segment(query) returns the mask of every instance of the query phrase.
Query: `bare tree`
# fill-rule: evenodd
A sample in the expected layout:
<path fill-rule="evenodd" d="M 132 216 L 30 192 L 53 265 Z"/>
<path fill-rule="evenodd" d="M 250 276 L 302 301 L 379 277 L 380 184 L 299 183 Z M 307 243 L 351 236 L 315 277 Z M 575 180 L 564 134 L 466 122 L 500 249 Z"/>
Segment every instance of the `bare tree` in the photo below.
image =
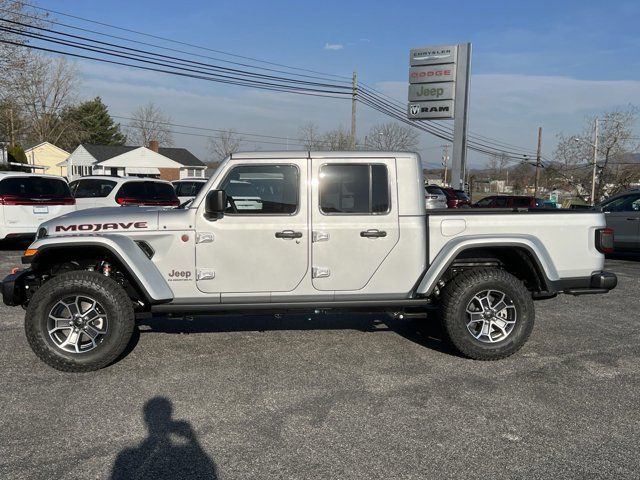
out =
<path fill-rule="evenodd" d="M 172 134 L 170 130 L 171 117 L 163 113 L 161 109 L 151 102 L 140 106 L 131 113 L 132 119 L 128 125 L 127 136 L 133 143 L 147 147 L 149 146 L 151 140 L 156 140 L 162 146 L 171 146 L 174 144 Z"/>
<path fill-rule="evenodd" d="M 3 73 L 0 77 L 0 98 L 6 98 L 13 84 L 13 75 L 26 67 L 29 59 L 28 49 L 24 47 L 29 41 L 19 33 L 29 30 L 29 26 L 45 26 L 47 14 L 34 9 L 29 9 L 25 2 L 13 0 L 0 0 L 1 15 L 5 21 L 5 27 L 11 28 L 11 31 L 2 31 L 2 37 L 3 41 L 0 45 L 0 69 Z"/>
<path fill-rule="evenodd" d="M 304 145 L 305 149 L 310 150 L 315 150 L 322 149 L 323 142 L 322 137 L 318 125 L 312 122 L 308 122 L 300 127 L 298 131 L 299 141 Z"/>
<path fill-rule="evenodd" d="M 208 149 L 213 157 L 212 160 L 214 162 L 223 160 L 230 155 L 239 151 L 243 138 L 237 134 L 235 130 L 231 129 L 219 133 L 216 137 L 209 138 Z"/>
<path fill-rule="evenodd" d="M 419 136 L 417 132 L 411 128 L 395 122 L 387 122 L 389 123 L 380 124 L 373 126 L 369 131 L 366 137 L 365 148 L 369 150 L 390 150 L 403 151 L 416 150 L 419 143 Z"/>
<path fill-rule="evenodd" d="M 614 110 L 599 116 L 599 123 L 596 179 L 595 186 L 595 203 L 605 195 L 614 194 L 633 181 L 633 176 L 637 174 L 637 168 L 632 165 L 625 165 L 624 159 L 630 153 L 638 150 L 638 144 L 633 135 L 633 128 L 637 115 L 637 109 L 632 106 L 625 110 Z M 592 180 L 594 149 L 594 133 L 595 117 L 586 119 L 583 131 L 577 135 L 560 135 L 555 154 L 556 160 L 550 164 L 548 174 L 564 179 L 565 183 L 573 188 L 575 194 L 585 200 L 590 196 Z"/>
<path fill-rule="evenodd" d="M 340 126 L 335 129 L 325 133 L 322 137 L 320 141 L 323 149 L 332 150 L 332 151 L 341 150 L 348 150 L 350 145 L 350 134 L 344 127 Z"/>
<path fill-rule="evenodd" d="M 22 110 L 22 114 L 28 130 L 27 139 L 41 142 L 47 141 L 56 144 L 70 126 L 61 120 L 60 115 L 63 109 L 72 105 L 75 100 L 75 95 L 79 82 L 76 66 L 64 57 L 53 57 L 31 54 L 28 58 L 28 68 L 22 69 L 14 73 L 14 84 L 12 88 L 12 97 L 14 101 Z"/>

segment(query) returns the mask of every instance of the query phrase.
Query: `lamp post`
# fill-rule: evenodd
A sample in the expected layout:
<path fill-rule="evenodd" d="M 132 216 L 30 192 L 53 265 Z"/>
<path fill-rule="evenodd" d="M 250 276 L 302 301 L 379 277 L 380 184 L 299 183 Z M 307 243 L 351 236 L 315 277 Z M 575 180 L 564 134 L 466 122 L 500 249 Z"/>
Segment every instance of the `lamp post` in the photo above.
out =
<path fill-rule="evenodd" d="M 598 136 L 599 120 L 597 117 L 594 122 L 594 143 L 589 142 L 580 138 L 575 137 L 573 141 L 578 142 L 586 143 L 593 148 L 593 159 L 592 178 L 591 195 L 590 200 L 592 207 L 595 203 L 595 193 L 596 175 L 597 163 L 598 141 Z"/>

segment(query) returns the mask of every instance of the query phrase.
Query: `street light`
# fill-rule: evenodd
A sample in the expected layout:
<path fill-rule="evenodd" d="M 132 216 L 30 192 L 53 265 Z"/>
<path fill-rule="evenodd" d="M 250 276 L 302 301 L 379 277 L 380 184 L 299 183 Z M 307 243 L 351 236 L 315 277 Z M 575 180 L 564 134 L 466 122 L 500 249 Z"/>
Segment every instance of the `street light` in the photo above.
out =
<path fill-rule="evenodd" d="M 594 134 L 594 143 L 592 143 L 583 139 L 576 137 L 573 138 L 574 142 L 579 143 L 585 143 L 589 145 L 593 148 L 593 162 L 592 179 L 591 198 L 590 198 L 592 207 L 595 203 L 595 189 L 596 175 L 597 161 L 598 139 L 598 126 L 599 122 L 598 118 L 595 119 Z"/>

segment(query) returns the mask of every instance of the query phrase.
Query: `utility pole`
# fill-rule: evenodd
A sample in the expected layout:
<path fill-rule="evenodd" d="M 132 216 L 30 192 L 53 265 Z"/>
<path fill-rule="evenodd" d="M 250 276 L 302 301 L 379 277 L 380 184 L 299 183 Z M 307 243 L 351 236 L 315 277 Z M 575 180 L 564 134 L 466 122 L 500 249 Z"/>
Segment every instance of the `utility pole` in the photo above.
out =
<path fill-rule="evenodd" d="M 351 124 L 350 147 L 351 150 L 355 150 L 356 142 L 356 112 L 357 90 L 357 72 L 354 71 L 352 78 L 352 103 Z"/>
<path fill-rule="evenodd" d="M 539 127 L 538 132 L 537 152 L 536 157 L 535 185 L 534 188 L 534 197 L 536 197 L 538 193 L 539 181 L 540 172 L 541 164 L 541 151 L 542 131 L 542 127 Z"/>
<path fill-rule="evenodd" d="M 448 145 L 443 145 L 444 150 L 442 158 L 442 164 L 444 167 L 444 174 L 443 183 L 446 187 L 447 183 L 447 173 L 449 156 L 448 153 Z"/>
<path fill-rule="evenodd" d="M 598 129 L 599 121 L 596 117 L 594 128 L 594 142 L 593 146 L 594 150 L 593 159 L 592 182 L 591 195 L 591 199 L 590 197 L 592 207 L 595 203 L 595 196 L 596 174 L 597 163 L 598 143 Z"/>

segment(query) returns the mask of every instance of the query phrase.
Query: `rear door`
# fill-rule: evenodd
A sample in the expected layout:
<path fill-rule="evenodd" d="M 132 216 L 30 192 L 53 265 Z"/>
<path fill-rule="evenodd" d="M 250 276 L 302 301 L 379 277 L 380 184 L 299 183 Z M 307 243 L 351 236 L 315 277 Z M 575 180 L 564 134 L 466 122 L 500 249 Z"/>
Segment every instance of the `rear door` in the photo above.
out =
<path fill-rule="evenodd" d="M 636 249 L 640 248 L 640 193 L 636 193 L 623 196 L 613 200 L 602 207 L 606 218 L 607 226 L 614 230 L 614 240 L 616 248 L 629 249 Z"/>
<path fill-rule="evenodd" d="M 377 158 L 353 160 L 312 159 L 312 282 L 315 289 L 325 291 L 352 291 L 364 288 L 399 240 L 398 205 L 397 199 L 395 158 L 384 159 Z"/>
<path fill-rule="evenodd" d="M 27 176 L 14 176 L 3 179 L 0 183 L 0 197 L 2 201 L 6 226 L 16 231 L 27 233 L 35 232 L 39 224 L 68 212 L 75 210 L 75 202 L 72 196 L 68 185 L 65 180 L 49 177 Z"/>

